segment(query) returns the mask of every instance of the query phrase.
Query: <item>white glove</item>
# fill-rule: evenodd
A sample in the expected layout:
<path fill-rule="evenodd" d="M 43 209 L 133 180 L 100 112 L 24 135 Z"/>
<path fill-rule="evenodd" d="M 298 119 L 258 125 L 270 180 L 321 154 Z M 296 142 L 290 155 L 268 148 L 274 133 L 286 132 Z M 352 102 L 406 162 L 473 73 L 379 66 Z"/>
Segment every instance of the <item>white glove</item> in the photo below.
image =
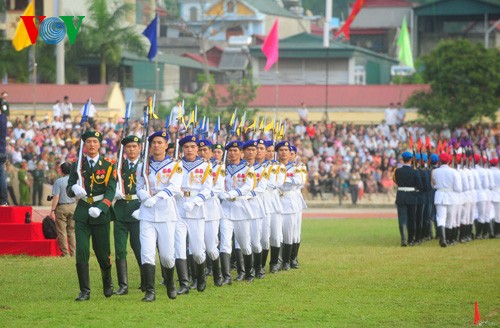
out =
<path fill-rule="evenodd" d="M 125 199 L 125 195 L 121 192 L 118 190 L 116 190 L 114 197 L 114 199 L 118 200 L 122 200 Z"/>
<path fill-rule="evenodd" d="M 149 198 L 144 201 L 144 206 L 149 208 L 153 207 L 156 203 L 158 199 L 157 196 L 154 196 Z"/>
<path fill-rule="evenodd" d="M 139 220 L 139 210 L 135 210 L 132 214 L 132 218 L 133 217 L 138 220 Z"/>
<path fill-rule="evenodd" d="M 82 198 L 87 196 L 85 189 L 80 186 L 76 184 L 74 185 L 73 185 L 71 189 L 77 198 Z"/>
<path fill-rule="evenodd" d="M 203 198 L 199 197 L 194 197 L 192 201 L 196 206 L 201 206 L 204 202 Z"/>
<path fill-rule="evenodd" d="M 165 191 L 161 191 L 159 192 L 154 196 L 160 199 L 166 199 L 170 197 Z"/>
<path fill-rule="evenodd" d="M 95 218 L 99 217 L 102 212 L 102 210 L 96 207 L 91 207 L 88 212 L 91 217 Z"/>
<path fill-rule="evenodd" d="M 189 212 L 193 210 L 195 206 L 195 203 L 191 201 L 188 201 L 183 204 L 184 211 Z"/>
<path fill-rule="evenodd" d="M 228 200 L 226 199 L 230 198 L 229 194 L 226 192 L 219 194 L 219 199 L 224 200 Z"/>
<path fill-rule="evenodd" d="M 142 189 L 137 192 L 137 195 L 142 202 L 143 202 L 151 197 L 149 193 L 145 190 Z"/>

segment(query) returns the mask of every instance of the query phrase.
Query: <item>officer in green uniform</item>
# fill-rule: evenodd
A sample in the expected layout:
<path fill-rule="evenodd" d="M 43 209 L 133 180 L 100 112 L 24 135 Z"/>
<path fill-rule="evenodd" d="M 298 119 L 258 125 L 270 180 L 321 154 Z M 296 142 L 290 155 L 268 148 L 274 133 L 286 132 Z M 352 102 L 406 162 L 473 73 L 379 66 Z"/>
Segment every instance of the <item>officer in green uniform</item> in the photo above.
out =
<path fill-rule="evenodd" d="M 80 293 L 75 301 L 84 301 L 90 299 L 89 265 L 90 249 L 90 237 L 101 270 L 104 296 L 109 297 L 114 293 L 111 272 L 110 249 L 110 222 L 114 214 L 111 204 L 115 195 L 116 183 L 116 165 L 112 161 L 98 154 L 102 140 L 102 133 L 95 131 L 87 131 L 82 136 L 87 154 L 81 160 L 81 168 L 77 167 L 77 163 L 73 164 L 69 177 L 67 191 L 68 196 L 79 198 L 74 214 L 76 243 L 76 265 L 80 289 Z M 83 187 L 78 184 L 78 172 L 80 170 L 83 182 Z"/>
<path fill-rule="evenodd" d="M 115 294 L 120 295 L 124 295 L 128 293 L 127 261 L 127 240 L 130 233 L 130 243 L 139 267 L 141 267 L 141 259 L 140 250 L 141 248 L 139 235 L 140 231 L 140 222 L 136 219 L 132 217 L 132 213 L 140 208 L 140 202 L 136 194 L 136 170 L 139 163 L 140 145 L 142 141 L 138 136 L 131 135 L 121 140 L 127 159 L 123 161 L 120 173 L 123 184 L 116 192 L 114 208 L 116 219 L 114 223 L 114 236 L 116 263 L 118 282 L 119 287 Z M 141 289 L 144 289 L 143 280 L 141 276 Z"/>

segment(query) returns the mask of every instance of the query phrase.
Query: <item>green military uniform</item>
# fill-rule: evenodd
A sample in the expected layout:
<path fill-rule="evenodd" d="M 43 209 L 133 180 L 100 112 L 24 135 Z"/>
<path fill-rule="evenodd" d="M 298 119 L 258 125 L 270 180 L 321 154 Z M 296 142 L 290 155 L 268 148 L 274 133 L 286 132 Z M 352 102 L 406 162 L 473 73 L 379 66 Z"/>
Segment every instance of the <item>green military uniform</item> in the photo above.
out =
<path fill-rule="evenodd" d="M 33 171 L 33 188 L 32 203 L 34 206 L 38 204 L 38 206 L 41 206 L 42 197 L 43 193 L 43 185 L 45 181 L 45 175 L 43 170 L 41 169 L 37 169 Z"/>
<path fill-rule="evenodd" d="M 77 271 L 79 279 L 81 294 L 76 300 L 85 300 L 89 298 L 90 294 L 88 271 L 88 265 L 90 254 L 90 239 L 92 236 L 92 245 L 101 269 L 103 284 L 104 294 L 107 298 L 113 294 L 113 287 L 111 277 L 110 244 L 110 222 L 114 215 L 111 204 L 115 195 L 116 183 L 116 166 L 114 162 L 100 155 L 96 163 L 91 167 L 86 156 L 82 159 L 82 176 L 84 183 L 84 188 L 87 193 L 87 197 L 78 201 L 74 214 L 75 226 Z M 73 163 L 68 182 L 67 193 L 69 197 L 75 197 L 72 187 L 78 182 L 77 167 L 77 163 Z M 90 137 L 98 138 L 101 143 L 102 135 L 98 132 L 92 131 L 88 131 L 81 138 L 85 140 Z M 89 215 L 89 208 L 96 207 L 102 211 L 99 216 L 95 218 Z"/>
<path fill-rule="evenodd" d="M 141 268 L 141 257 L 140 252 L 141 248 L 139 235 L 140 233 L 140 222 L 136 219 L 132 217 L 132 213 L 140 208 L 140 202 L 136 195 L 136 170 L 139 163 L 131 164 L 129 160 L 124 160 L 120 174 L 123 181 L 123 185 L 121 189 L 126 199 L 118 198 L 114 206 L 116 218 L 114 225 L 114 233 L 115 251 L 117 272 L 119 287 L 117 295 L 128 294 L 127 264 L 126 260 L 127 252 L 127 240 L 130 233 L 130 243 L 134 253 L 137 263 Z M 121 141 L 123 145 L 133 142 L 141 143 L 141 139 L 135 136 L 128 136 Z M 143 283 L 141 278 L 141 289 Z"/>
<path fill-rule="evenodd" d="M 29 179 L 27 170 L 25 169 L 20 169 L 18 172 L 19 187 L 20 197 L 20 205 L 30 205 L 30 192 L 28 182 Z"/>

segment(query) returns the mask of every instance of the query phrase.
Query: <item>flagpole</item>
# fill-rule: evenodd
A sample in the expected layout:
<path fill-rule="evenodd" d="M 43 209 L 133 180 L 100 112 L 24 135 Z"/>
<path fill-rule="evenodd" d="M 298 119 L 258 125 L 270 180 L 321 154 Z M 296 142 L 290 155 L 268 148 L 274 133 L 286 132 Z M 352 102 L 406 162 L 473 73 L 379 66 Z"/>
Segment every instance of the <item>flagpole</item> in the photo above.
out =
<path fill-rule="evenodd" d="M 158 51 L 155 57 L 155 88 L 156 94 L 159 94 L 159 76 L 158 57 Z M 155 14 L 157 19 L 156 30 L 157 28 L 156 39 L 156 43 L 158 44 L 159 37 L 160 31 L 160 21 L 158 12 L 157 1 L 155 1 Z"/>
<path fill-rule="evenodd" d="M 279 61 L 277 61 L 275 67 L 276 80 L 275 87 L 275 112 L 274 110 L 275 118 L 276 118 L 278 110 L 279 102 Z"/>
<path fill-rule="evenodd" d="M 36 101 L 37 81 L 37 71 L 36 52 L 36 44 L 34 44 L 33 47 L 32 57 L 33 63 L 33 104 L 34 114 L 36 118 L 37 110 Z"/>

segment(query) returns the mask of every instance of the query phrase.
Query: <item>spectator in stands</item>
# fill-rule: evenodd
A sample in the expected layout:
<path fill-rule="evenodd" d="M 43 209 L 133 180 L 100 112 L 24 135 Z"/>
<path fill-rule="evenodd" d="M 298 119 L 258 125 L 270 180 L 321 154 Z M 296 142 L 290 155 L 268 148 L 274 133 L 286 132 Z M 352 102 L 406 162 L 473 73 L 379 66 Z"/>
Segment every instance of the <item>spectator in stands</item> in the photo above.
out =
<path fill-rule="evenodd" d="M 398 102 L 397 105 L 397 125 L 399 126 L 405 123 L 406 115 L 406 111 L 404 107 L 402 106 L 401 102 Z"/>
<path fill-rule="evenodd" d="M 20 201 L 20 205 L 30 205 L 30 187 L 31 185 L 30 176 L 27 170 L 27 163 L 28 162 L 24 161 L 21 163 L 21 167 L 18 172 L 19 187 Z"/>
<path fill-rule="evenodd" d="M 45 172 L 44 163 L 40 161 L 36 164 L 36 169 L 32 172 L 33 180 L 33 188 L 32 201 L 32 205 L 36 205 L 40 206 L 43 204 L 41 204 L 43 193 L 43 186 L 45 182 Z"/>
<path fill-rule="evenodd" d="M 391 126 L 393 125 L 397 125 L 398 123 L 398 110 L 395 108 L 394 103 L 390 103 L 389 107 L 385 110 L 385 122 L 388 123 L 386 124 Z"/>
<path fill-rule="evenodd" d="M 55 104 L 53 106 L 53 119 L 58 118 L 62 116 L 61 109 L 62 111 L 61 104 L 60 100 L 56 100 Z"/>
<path fill-rule="evenodd" d="M 306 124 L 308 123 L 308 116 L 309 112 L 304 102 L 303 103 L 302 101 L 301 106 L 298 110 L 299 120 L 301 123 Z"/>
<path fill-rule="evenodd" d="M 351 196 L 351 200 L 353 205 L 356 205 L 358 200 L 359 190 L 359 182 L 361 181 L 361 177 L 357 168 L 353 168 L 349 176 L 349 188 Z"/>
<path fill-rule="evenodd" d="M 73 109 L 73 105 L 72 104 L 69 100 L 69 98 L 68 96 L 64 96 L 64 99 L 62 103 L 61 102 L 61 107 L 62 121 L 64 121 L 67 119 L 71 119 L 71 113 Z"/>

